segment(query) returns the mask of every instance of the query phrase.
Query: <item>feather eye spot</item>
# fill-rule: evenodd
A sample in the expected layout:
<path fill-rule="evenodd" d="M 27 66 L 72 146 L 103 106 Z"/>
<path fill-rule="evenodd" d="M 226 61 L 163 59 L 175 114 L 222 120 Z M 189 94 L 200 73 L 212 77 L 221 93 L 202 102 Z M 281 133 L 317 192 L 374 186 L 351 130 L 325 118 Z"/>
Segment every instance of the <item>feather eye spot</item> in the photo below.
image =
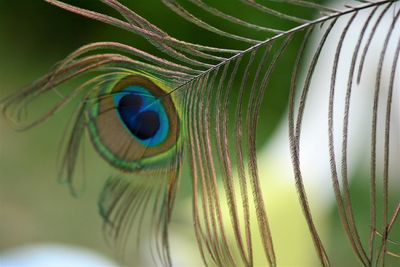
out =
<path fill-rule="evenodd" d="M 141 171 L 151 169 L 155 167 L 159 168 L 164 162 L 169 162 L 175 155 L 175 149 L 179 142 L 180 134 L 180 119 L 174 100 L 168 93 L 170 89 L 153 77 L 142 74 L 135 74 L 118 79 L 98 92 L 98 96 L 89 109 L 89 116 L 92 118 L 88 124 L 92 142 L 101 156 L 113 166 L 126 171 Z"/>

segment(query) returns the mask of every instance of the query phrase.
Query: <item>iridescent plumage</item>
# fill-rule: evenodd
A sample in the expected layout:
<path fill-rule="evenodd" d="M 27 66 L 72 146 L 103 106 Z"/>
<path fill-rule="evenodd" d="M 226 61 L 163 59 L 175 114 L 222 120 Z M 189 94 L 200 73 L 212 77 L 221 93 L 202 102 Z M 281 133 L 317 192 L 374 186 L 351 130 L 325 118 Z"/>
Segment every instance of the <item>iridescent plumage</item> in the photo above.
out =
<path fill-rule="evenodd" d="M 380 245 L 376 244 L 377 235 L 376 160 L 376 140 L 378 107 L 384 58 L 390 39 L 398 37 L 400 11 L 393 1 L 354 1 L 354 5 L 344 5 L 339 9 L 309 1 L 290 0 L 278 1 L 283 7 L 302 8 L 311 14 L 318 13 L 318 19 L 290 15 L 275 8 L 250 0 L 241 0 L 242 6 L 264 14 L 265 18 L 282 22 L 282 28 L 257 25 L 226 13 L 200 0 L 188 0 L 191 4 L 207 13 L 251 31 L 262 33 L 262 39 L 257 39 L 241 32 L 231 33 L 200 19 L 176 0 L 162 0 L 172 11 L 200 28 L 208 30 L 220 38 L 232 40 L 232 47 L 221 48 L 182 41 L 174 38 L 116 0 L 101 0 L 121 15 L 122 19 L 80 8 L 55 0 L 45 0 L 55 6 L 126 30 L 142 36 L 166 56 L 158 57 L 125 44 L 110 42 L 93 43 L 80 48 L 54 67 L 51 72 L 30 86 L 3 101 L 3 114 L 19 129 L 27 129 L 45 121 L 71 100 L 79 97 L 70 137 L 65 143 L 60 175 L 65 177 L 74 192 L 73 180 L 78 152 L 85 132 L 89 133 L 90 139 L 99 155 L 121 173 L 109 178 L 100 197 L 99 210 L 105 222 L 106 233 L 124 245 L 134 222 L 139 233 L 146 214 L 151 219 L 156 251 L 164 265 L 171 265 L 168 230 L 184 158 L 188 160 L 191 171 L 193 202 L 193 223 L 200 253 L 205 263 L 221 266 L 254 266 L 254 244 L 262 248 L 264 260 L 272 267 L 278 264 L 259 170 L 262 163 L 257 160 L 257 141 L 264 137 L 266 114 L 261 110 L 273 111 L 274 99 L 265 104 L 271 83 L 279 84 L 288 100 L 289 113 L 287 119 L 289 131 L 288 146 L 292 160 L 295 184 L 301 208 L 320 264 L 330 266 L 329 254 L 317 228 L 303 178 L 300 153 L 302 126 L 309 91 L 317 66 L 321 52 L 329 42 L 336 42 L 328 99 L 327 134 L 332 185 L 344 231 L 355 254 L 361 263 L 366 266 L 383 262 L 387 255 L 398 255 L 386 249 L 392 227 L 398 220 L 400 202 L 392 201 L 396 208 L 390 213 L 389 171 L 391 107 L 400 49 L 398 41 L 390 67 L 385 119 L 384 170 L 382 181 L 383 224 Z M 355 219 L 349 189 L 347 164 L 348 126 L 352 89 L 362 78 L 364 60 L 382 18 L 389 15 L 392 10 L 392 23 L 388 26 L 376 71 L 371 126 L 371 197 L 368 246 L 361 239 Z M 337 71 L 344 40 L 357 15 L 364 10 L 368 12 L 353 53 L 344 102 L 341 165 L 341 175 L 337 172 L 334 133 L 335 101 L 337 86 Z M 34 101 L 51 92 L 57 92 L 61 97 L 33 119 L 24 121 L 23 111 Z M 86 74 L 87 81 L 63 94 L 57 91 L 58 87 L 66 82 Z M 337 40 L 328 40 L 334 27 L 346 14 L 350 15 Z M 312 31 L 322 32 L 317 39 L 317 47 L 310 47 L 311 59 L 308 63 L 305 57 Z M 289 50 L 293 52 L 286 66 L 293 65 L 293 70 L 279 69 L 280 62 L 285 60 Z M 299 78 L 299 69 L 304 63 L 305 79 Z M 257 227 L 250 226 L 253 220 Z"/>
<path fill-rule="evenodd" d="M 120 169 L 127 171 L 154 169 L 163 164 L 168 164 L 179 148 L 180 120 L 176 105 L 168 93 L 170 90 L 157 79 L 145 74 L 136 74 L 118 78 L 98 92 L 98 95 L 90 99 L 88 105 L 88 126 L 92 141 L 97 150 L 107 162 Z"/>

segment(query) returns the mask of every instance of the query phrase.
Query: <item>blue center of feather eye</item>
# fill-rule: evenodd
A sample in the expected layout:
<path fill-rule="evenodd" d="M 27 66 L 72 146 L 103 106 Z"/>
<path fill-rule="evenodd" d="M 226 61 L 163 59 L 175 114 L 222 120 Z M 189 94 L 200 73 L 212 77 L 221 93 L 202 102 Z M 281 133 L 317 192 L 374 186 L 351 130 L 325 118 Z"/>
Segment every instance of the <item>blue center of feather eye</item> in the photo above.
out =
<path fill-rule="evenodd" d="M 136 86 L 128 86 L 114 96 L 114 100 L 120 117 L 125 126 L 129 131 L 138 141 L 144 145 L 152 147 L 160 144 L 167 138 L 169 127 L 168 117 L 161 101 L 153 95 L 144 87 L 135 85 Z"/>

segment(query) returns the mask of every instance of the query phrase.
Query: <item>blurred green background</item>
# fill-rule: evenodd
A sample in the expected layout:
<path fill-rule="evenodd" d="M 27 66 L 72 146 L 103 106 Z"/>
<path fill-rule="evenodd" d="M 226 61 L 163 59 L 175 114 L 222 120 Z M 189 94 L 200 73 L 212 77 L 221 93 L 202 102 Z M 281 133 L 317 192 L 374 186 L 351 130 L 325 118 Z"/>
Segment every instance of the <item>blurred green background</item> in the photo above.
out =
<path fill-rule="evenodd" d="M 14 132 L 0 116 L 0 251 L 24 245 L 49 242 L 70 244 L 89 248 L 114 258 L 114 252 L 105 242 L 101 230 L 102 222 L 97 210 L 97 198 L 110 170 L 92 150 L 88 155 L 88 177 L 85 192 L 78 198 L 73 198 L 66 187 L 57 183 L 57 165 L 56 158 L 62 134 L 71 111 L 68 107 L 48 122 L 27 132 Z M 38 0 L 33 1 L 29 0 L 17 1 L 0 0 L 0 99 L 18 90 L 42 75 L 55 63 L 80 46 L 94 41 L 116 41 L 128 44 L 155 54 L 160 54 L 142 38 L 122 30 L 69 13 Z M 229 42 L 223 43 L 218 39 L 178 17 L 158 1 L 132 1 L 126 0 L 122 2 L 175 37 L 209 45 L 228 46 Z M 342 264 L 336 266 L 348 266 L 358 264 L 342 231 L 334 205 L 331 210 L 326 211 L 328 224 L 323 228 L 330 253 Z M 276 128 L 286 109 L 287 97 L 286 85 L 274 84 L 270 97 L 273 101 L 265 113 L 269 115 L 269 123 L 264 125 L 265 138 L 259 145 L 267 141 Z M 184 182 L 178 205 L 173 229 L 180 229 L 182 237 L 191 231 L 190 182 Z M 255 14 L 234 8 L 230 0 L 217 2 L 229 11 L 253 22 L 268 26 L 279 25 L 279 21 L 265 21 L 262 13 Z M 356 203 L 357 207 L 365 207 L 368 203 L 367 195 L 369 188 L 355 178 L 352 187 L 355 194 L 360 196 Z M 80 1 L 76 0 L 69 3 L 116 15 L 116 13 L 97 1 Z M 368 209 L 360 208 L 356 211 L 358 218 L 368 219 Z M 187 239 L 192 241 L 193 248 L 189 249 L 193 254 L 196 245 L 191 236 Z M 313 257 L 314 251 L 308 251 L 311 255 L 303 255 L 304 259 Z M 362 234 L 369 230 L 366 223 L 362 228 Z M 214 17 L 216 23 L 222 23 L 222 27 L 230 27 Z M 291 27 L 289 23 L 280 27 L 284 28 Z M 253 37 L 262 38 L 262 34 L 257 34 Z M 287 11 L 293 13 L 302 9 Z M 313 16 L 308 12 L 305 17 Z M 365 173 L 361 170 L 360 177 Z"/>

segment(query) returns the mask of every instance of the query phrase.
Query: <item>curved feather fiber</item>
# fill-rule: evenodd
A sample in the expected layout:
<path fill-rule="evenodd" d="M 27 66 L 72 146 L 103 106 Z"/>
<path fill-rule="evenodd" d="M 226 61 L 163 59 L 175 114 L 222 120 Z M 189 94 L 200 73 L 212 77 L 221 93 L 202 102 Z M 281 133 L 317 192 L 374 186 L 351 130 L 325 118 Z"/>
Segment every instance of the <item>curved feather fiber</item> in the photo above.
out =
<path fill-rule="evenodd" d="M 25 130 L 44 122 L 73 99 L 80 99 L 70 137 L 64 144 L 64 157 L 61 162 L 60 176 L 64 177 L 74 193 L 73 180 L 76 162 L 84 133 L 88 130 L 95 148 L 103 147 L 104 138 L 98 139 L 92 129 L 94 123 L 105 117 L 104 113 L 116 112 L 117 106 L 103 111 L 91 112 L 95 106 L 118 93 L 108 88 L 124 78 L 135 76 L 144 77 L 161 88 L 163 93 L 155 96 L 155 101 L 165 106 L 173 105 L 176 110 L 178 127 L 171 134 L 179 135 L 174 146 L 162 160 L 145 158 L 150 148 L 145 148 L 142 156 L 136 156 L 132 162 L 114 162 L 115 155 L 106 156 L 101 148 L 99 152 L 112 166 L 124 166 L 121 175 L 110 177 L 100 198 L 99 209 L 105 223 L 105 234 L 112 240 L 116 240 L 118 248 L 123 247 L 129 236 L 129 229 L 134 228 L 140 234 L 144 217 L 150 217 L 154 237 L 152 247 L 163 265 L 171 266 L 170 249 L 168 243 L 168 227 L 179 182 L 183 162 L 186 157 L 190 165 L 193 193 L 193 222 L 199 250 L 205 264 L 221 266 L 254 266 L 254 246 L 262 246 L 266 261 L 271 266 L 280 265 L 274 247 L 274 233 L 270 226 L 267 201 L 261 185 L 260 162 L 257 157 L 257 141 L 262 133 L 258 129 L 265 124 L 263 113 L 266 98 L 273 82 L 279 81 L 282 61 L 287 63 L 289 51 L 295 51 L 293 70 L 286 70 L 285 77 L 288 82 L 288 144 L 292 160 L 294 179 L 299 201 L 314 244 L 316 254 L 322 266 L 329 266 L 332 260 L 315 223 L 303 177 L 301 157 L 302 125 L 311 84 L 314 80 L 320 57 L 328 42 L 335 42 L 334 59 L 330 66 L 329 97 L 328 102 L 327 133 L 331 178 L 339 215 L 348 241 L 362 266 L 385 265 L 385 258 L 398 256 L 386 246 L 391 240 L 390 230 L 399 222 L 400 198 L 390 194 L 390 150 L 399 148 L 391 146 L 391 140 L 400 138 L 393 135 L 393 97 L 400 87 L 394 83 L 399 74 L 400 32 L 400 5 L 393 0 L 355 1 L 335 8 L 303 0 L 269 1 L 242 0 L 234 3 L 264 14 L 265 18 L 289 23 L 290 28 L 280 28 L 249 22 L 202 0 L 162 0 L 164 4 L 184 19 L 220 38 L 232 40 L 232 47 L 215 47 L 178 40 L 116 0 L 99 0 L 120 14 L 119 18 L 73 6 L 57 0 L 44 0 L 50 4 L 80 15 L 118 27 L 141 36 L 163 53 L 166 57 L 158 57 L 125 44 L 114 42 L 102 42 L 89 44 L 78 49 L 59 63 L 46 75 L 20 92 L 2 101 L 2 110 L 6 118 L 19 130 Z M 374 94 L 370 125 L 370 221 L 359 222 L 355 216 L 349 181 L 348 157 L 350 113 L 354 86 L 363 81 L 366 58 L 378 29 L 385 32 L 385 39 L 381 41 L 378 64 L 374 68 Z M 345 99 L 336 99 L 337 81 L 344 43 L 361 11 L 369 14 L 364 18 L 354 46 L 347 81 Z M 25 111 L 32 103 L 54 91 L 61 96 L 33 118 L 27 118 Z M 197 10 L 247 30 L 248 35 L 239 32 L 229 32 L 197 15 Z M 341 114 L 336 113 L 337 100 L 344 103 L 340 156 L 336 147 L 334 122 Z M 62 95 L 57 90 L 61 85 L 80 76 L 85 77 L 86 82 Z M 285 7 L 301 8 L 318 15 L 315 19 L 284 13 Z M 380 130 L 384 134 L 383 161 L 378 160 L 377 134 Z M 340 21 L 345 21 L 338 40 L 331 40 L 332 31 Z M 389 84 L 382 85 L 382 76 L 385 65 L 391 70 Z M 390 42 L 397 44 L 393 58 L 387 58 L 386 52 Z M 370 224 L 369 236 L 361 236 L 359 224 Z M 310 46 L 311 34 L 320 32 L 315 48 Z M 392 18 L 389 28 L 379 28 L 385 17 Z M 120 147 L 129 146 L 118 140 L 105 140 Z M 383 210 L 378 212 L 378 195 L 382 194 Z M 263 34 L 263 39 L 253 38 L 252 31 Z M 379 118 L 379 109 L 385 109 L 384 118 Z M 127 159 L 128 148 L 119 156 Z M 385 120 L 384 127 L 380 129 L 379 119 Z M 382 163 L 383 175 L 376 173 Z M 257 228 L 251 227 L 251 221 L 257 221 Z M 382 193 L 377 191 L 378 184 L 382 184 Z M 379 107 L 383 97 L 385 107 Z M 306 52 L 312 56 L 306 60 Z M 260 236 L 260 244 L 254 240 Z M 306 74 L 302 80 L 300 73 Z"/>

